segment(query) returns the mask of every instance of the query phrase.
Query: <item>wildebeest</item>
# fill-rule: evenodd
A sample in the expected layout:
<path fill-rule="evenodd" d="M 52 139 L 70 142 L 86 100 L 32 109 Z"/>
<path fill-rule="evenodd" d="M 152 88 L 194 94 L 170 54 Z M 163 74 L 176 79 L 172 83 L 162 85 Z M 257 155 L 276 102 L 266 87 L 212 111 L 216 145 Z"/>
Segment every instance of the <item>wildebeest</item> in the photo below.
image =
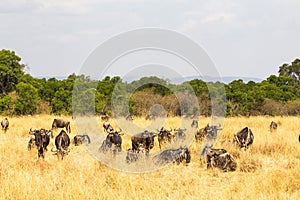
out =
<path fill-rule="evenodd" d="M 132 115 L 128 114 L 125 119 L 128 121 L 133 121 L 133 119 Z"/>
<path fill-rule="evenodd" d="M 226 152 L 222 153 L 219 153 L 219 151 L 210 151 L 207 156 L 207 168 L 217 167 L 218 168 L 225 172 L 228 171 L 235 171 L 237 166 L 237 164 L 233 157 L 230 153 Z"/>
<path fill-rule="evenodd" d="M 106 152 L 110 150 L 115 154 L 117 152 L 121 152 L 122 150 L 122 137 L 120 137 L 124 134 L 119 134 L 123 131 L 120 129 L 119 131 L 113 130 L 109 131 L 107 136 L 105 140 L 103 142 L 99 150 L 103 152 Z"/>
<path fill-rule="evenodd" d="M 228 153 L 225 149 L 218 149 L 212 148 L 212 145 L 206 145 L 204 149 L 202 151 L 200 158 L 206 156 L 207 168 L 217 168 L 225 172 L 228 171 L 234 171 L 236 170 L 237 164 L 232 155 Z"/>
<path fill-rule="evenodd" d="M 62 119 L 54 119 L 52 125 L 52 131 L 53 129 L 62 128 L 66 128 L 66 131 L 69 133 L 71 133 L 70 122 L 70 121 Z"/>
<path fill-rule="evenodd" d="M 158 141 L 160 149 L 161 149 L 162 144 L 171 143 L 172 139 L 173 139 L 173 135 L 171 133 L 172 129 L 168 130 L 163 127 L 159 130 L 158 137 Z"/>
<path fill-rule="evenodd" d="M 7 118 L 4 118 L 1 122 L 2 129 L 5 133 L 8 129 L 9 127 L 9 122 Z"/>
<path fill-rule="evenodd" d="M 278 126 L 278 124 L 276 122 L 272 121 L 269 127 L 271 132 L 276 131 Z"/>
<path fill-rule="evenodd" d="M 111 122 L 104 122 L 103 125 L 104 131 L 108 133 L 109 133 L 109 132 L 114 130 L 110 123 Z"/>
<path fill-rule="evenodd" d="M 244 148 L 247 149 L 249 145 L 251 145 L 252 144 L 254 140 L 254 136 L 250 128 L 246 127 L 234 134 L 234 140 L 233 138 L 234 143 L 238 144 L 240 148 Z"/>
<path fill-rule="evenodd" d="M 217 136 L 217 131 L 221 130 L 220 126 L 210 126 L 208 123 L 207 126 L 198 130 L 197 131 L 195 135 L 196 142 L 200 142 L 201 141 L 206 137 L 208 139 L 215 139 Z"/>
<path fill-rule="evenodd" d="M 55 138 L 55 144 L 56 150 L 51 149 L 52 152 L 56 152 L 56 154 L 58 157 L 58 159 L 60 155 L 61 157 L 62 160 L 66 154 L 67 155 L 69 153 L 69 149 L 68 148 L 70 144 L 70 138 L 67 133 L 63 130 L 61 130 L 61 131 Z"/>
<path fill-rule="evenodd" d="M 202 159 L 208 155 L 210 151 L 211 152 L 212 151 L 219 154 L 225 153 L 228 152 L 224 149 L 216 149 L 211 147 L 214 145 L 210 144 L 206 144 L 202 150 L 200 155 L 200 159 Z"/>
<path fill-rule="evenodd" d="M 155 116 L 151 114 L 147 114 L 149 115 L 146 115 L 145 120 L 154 120 L 155 118 Z"/>
<path fill-rule="evenodd" d="M 161 164 L 175 162 L 178 164 L 180 164 L 184 159 L 186 163 L 190 163 L 191 156 L 190 155 L 189 149 L 185 146 L 177 149 L 171 149 L 165 150 L 158 155 L 157 155 L 153 158 L 155 163 L 157 164 Z"/>
<path fill-rule="evenodd" d="M 198 128 L 198 121 L 195 119 L 193 119 L 191 126 L 193 128 Z"/>
<path fill-rule="evenodd" d="M 90 144 L 91 140 L 90 142 L 90 137 L 86 134 L 82 134 L 84 135 L 78 135 L 74 136 L 74 144 L 75 146 L 79 146 L 81 144 L 86 143 Z"/>
<path fill-rule="evenodd" d="M 29 134 L 34 135 L 34 138 L 30 138 L 29 142 L 28 143 L 28 150 L 32 150 L 31 149 L 35 144 L 38 150 L 38 156 L 40 159 L 40 157 L 44 158 L 45 157 L 44 152 L 47 151 L 47 146 L 49 145 L 50 141 L 50 136 L 52 133 L 52 131 L 43 129 L 37 130 L 30 129 L 30 130 Z"/>
<path fill-rule="evenodd" d="M 174 129 L 174 139 L 179 140 L 185 140 L 186 137 L 185 132 L 187 129 L 185 128 L 177 128 L 179 129 Z"/>
<path fill-rule="evenodd" d="M 132 144 L 132 148 L 133 150 L 138 152 L 143 151 L 141 152 L 145 151 L 146 155 L 148 155 L 150 150 L 154 147 L 154 137 L 158 135 L 152 132 L 150 132 L 147 130 L 143 131 L 145 132 L 139 133 L 131 137 Z"/>
<path fill-rule="evenodd" d="M 196 142 L 199 142 L 203 140 L 206 136 L 208 131 L 209 125 L 208 123 L 207 126 L 196 131 L 195 138 Z"/>
<path fill-rule="evenodd" d="M 107 115 L 106 113 L 101 115 L 101 120 L 104 121 L 108 121 L 109 119 L 109 115 Z"/>

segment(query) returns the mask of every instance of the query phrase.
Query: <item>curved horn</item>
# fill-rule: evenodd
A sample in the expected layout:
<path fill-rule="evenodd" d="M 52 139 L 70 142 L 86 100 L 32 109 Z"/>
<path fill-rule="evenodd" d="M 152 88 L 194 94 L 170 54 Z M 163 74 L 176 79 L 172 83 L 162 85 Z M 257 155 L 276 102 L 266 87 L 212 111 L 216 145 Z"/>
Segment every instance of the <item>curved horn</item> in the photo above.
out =
<path fill-rule="evenodd" d="M 120 136 L 123 136 L 125 134 L 120 132 L 122 132 L 122 129 L 121 128 L 119 128 L 119 131 L 117 132 Z M 121 134 L 120 133 L 121 133 Z"/>
<path fill-rule="evenodd" d="M 35 131 L 35 130 L 32 129 L 34 128 L 30 128 L 30 132 L 29 133 L 30 135 L 34 135 Z"/>
<path fill-rule="evenodd" d="M 56 147 L 53 147 L 51 150 L 51 152 L 57 152 L 57 150 L 52 150 Z"/>

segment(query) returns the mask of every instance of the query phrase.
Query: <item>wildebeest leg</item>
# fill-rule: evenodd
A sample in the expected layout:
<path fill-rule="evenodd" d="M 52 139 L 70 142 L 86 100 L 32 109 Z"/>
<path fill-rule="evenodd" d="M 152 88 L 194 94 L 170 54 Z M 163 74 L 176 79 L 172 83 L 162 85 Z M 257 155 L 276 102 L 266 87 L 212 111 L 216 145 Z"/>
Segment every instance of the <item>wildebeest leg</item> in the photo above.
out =
<path fill-rule="evenodd" d="M 149 152 L 150 150 L 149 149 L 145 149 L 145 154 L 148 159 L 149 156 Z"/>
<path fill-rule="evenodd" d="M 38 155 L 39 159 L 41 156 L 44 160 L 44 154 L 43 147 L 40 147 L 38 150 Z"/>
<path fill-rule="evenodd" d="M 68 125 L 68 130 L 70 134 L 71 132 L 70 122 Z"/>
<path fill-rule="evenodd" d="M 241 143 L 238 137 L 236 136 L 238 135 L 233 136 L 235 137 L 235 142 L 236 140 L 237 144 L 241 146 Z"/>
<path fill-rule="evenodd" d="M 27 148 L 28 148 L 28 151 L 30 151 L 32 147 L 34 142 L 34 138 L 30 138 L 30 140 L 29 140 Z"/>
<path fill-rule="evenodd" d="M 139 145 L 134 143 L 132 143 L 132 149 L 138 151 L 139 153 Z"/>
<path fill-rule="evenodd" d="M 229 164 L 230 160 L 227 159 L 227 155 L 225 158 L 225 163 L 223 167 L 222 166 L 222 170 L 226 172 L 227 170 L 227 165 Z"/>
<path fill-rule="evenodd" d="M 62 150 L 59 149 L 57 152 L 57 156 L 58 160 L 63 160 L 63 154 Z"/>

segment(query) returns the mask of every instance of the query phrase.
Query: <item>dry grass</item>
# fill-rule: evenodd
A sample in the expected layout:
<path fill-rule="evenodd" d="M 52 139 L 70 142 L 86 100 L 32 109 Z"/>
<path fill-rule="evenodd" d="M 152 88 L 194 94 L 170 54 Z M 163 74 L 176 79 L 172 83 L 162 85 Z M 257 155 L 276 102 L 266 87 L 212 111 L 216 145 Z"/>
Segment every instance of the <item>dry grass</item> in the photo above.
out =
<path fill-rule="evenodd" d="M 71 152 L 63 161 L 59 161 L 48 151 L 44 160 L 38 159 L 36 150 L 27 151 L 27 143 L 30 137 L 28 133 L 30 128 L 50 128 L 54 116 L 32 116 L 30 117 L 10 118 L 10 128 L 7 133 L 0 132 L 0 199 L 129 199 L 300 199 L 300 145 L 298 141 L 298 136 L 300 132 L 299 117 L 245 117 L 227 118 L 222 131 L 215 146 L 227 149 L 236 158 L 238 165 L 237 172 L 223 173 L 217 170 L 207 170 L 204 162 L 199 160 L 199 152 L 202 145 L 193 143 L 190 147 L 192 159 L 188 166 L 174 164 L 160 170 L 141 174 L 136 174 L 121 172 L 107 167 L 96 160 L 85 150 L 84 146 L 76 147 L 71 145 Z M 246 152 L 236 148 L 228 140 L 232 139 L 233 134 L 247 125 L 253 130 L 255 138 L 254 143 Z M 268 132 L 269 123 L 273 120 L 280 123 L 277 131 L 273 133 Z M 127 149 L 130 145 L 130 136 L 124 136 L 123 149 Z M 176 127 L 179 119 L 173 118 L 168 121 L 168 127 Z M 200 127 L 204 127 L 209 122 L 209 118 L 200 118 Z M 72 130 L 71 139 L 77 132 L 74 123 L 72 121 Z M 141 126 L 146 123 L 143 119 L 137 119 L 135 123 Z M 158 151 L 157 138 L 156 146 L 153 152 Z M 51 141 L 49 150 L 53 145 L 53 141 Z"/>

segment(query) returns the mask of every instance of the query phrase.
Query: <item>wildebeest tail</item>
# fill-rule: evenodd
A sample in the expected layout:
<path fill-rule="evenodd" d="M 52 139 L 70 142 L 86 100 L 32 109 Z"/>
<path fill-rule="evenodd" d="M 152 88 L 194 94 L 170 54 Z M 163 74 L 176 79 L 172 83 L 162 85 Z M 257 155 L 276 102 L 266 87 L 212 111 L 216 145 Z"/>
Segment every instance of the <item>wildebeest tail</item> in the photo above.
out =
<path fill-rule="evenodd" d="M 68 132 L 71 133 L 71 129 L 70 122 L 69 122 L 66 129 L 67 129 Z"/>

